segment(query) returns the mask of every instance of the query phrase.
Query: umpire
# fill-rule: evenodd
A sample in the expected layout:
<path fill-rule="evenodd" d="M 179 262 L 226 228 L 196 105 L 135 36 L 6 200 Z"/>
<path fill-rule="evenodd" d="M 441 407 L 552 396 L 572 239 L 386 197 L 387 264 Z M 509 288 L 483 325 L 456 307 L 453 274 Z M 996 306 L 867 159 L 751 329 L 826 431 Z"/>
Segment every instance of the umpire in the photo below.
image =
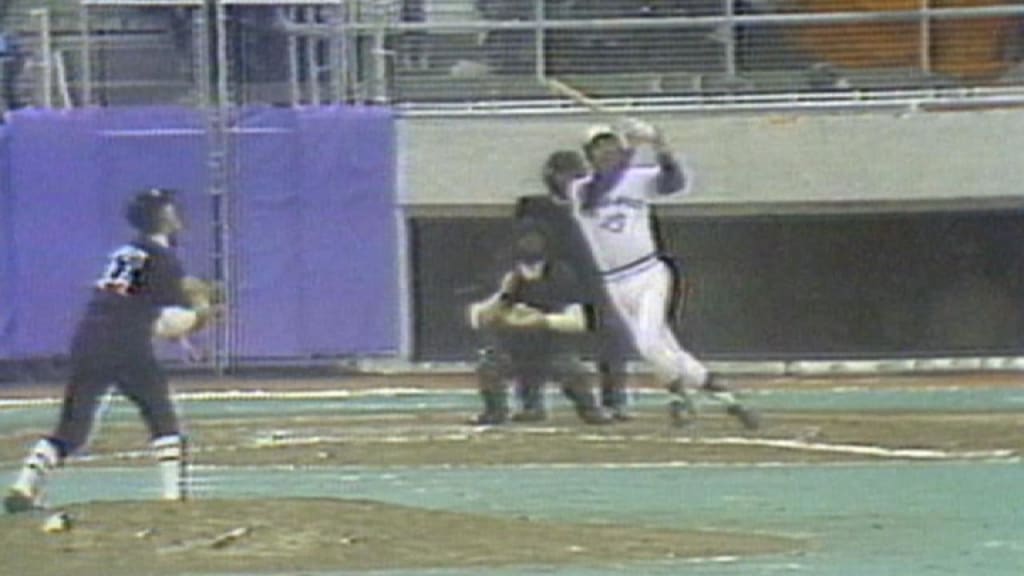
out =
<path fill-rule="evenodd" d="M 125 217 L 138 234 L 135 239 L 112 253 L 108 264 L 94 284 L 92 296 L 78 325 L 71 344 L 71 372 L 58 422 L 52 433 L 38 440 L 26 458 L 17 479 L 4 499 L 4 507 L 9 514 L 41 507 L 47 476 L 88 441 L 100 399 L 114 386 L 137 406 L 150 434 L 152 448 L 161 472 L 163 499 L 176 500 L 185 498 L 184 441 L 165 375 L 157 361 L 152 342 L 154 333 L 177 337 L 199 328 L 209 319 L 212 312 L 208 306 L 192 305 L 185 291 L 183 267 L 173 251 L 176 235 L 183 227 L 173 192 L 154 188 L 139 194 L 127 204 Z"/>
<path fill-rule="evenodd" d="M 626 385 L 626 363 L 633 348 L 629 336 L 610 301 L 591 255 L 572 216 L 567 194 L 570 183 L 574 180 L 586 176 L 588 170 L 581 154 L 573 149 L 553 152 L 546 160 L 542 172 L 542 179 L 549 194 L 522 196 L 517 203 L 516 214 L 519 219 L 528 219 L 543 223 L 543 229 L 549 234 L 548 243 L 556 258 L 567 263 L 579 280 L 579 300 L 594 305 L 598 320 L 595 331 L 589 339 L 600 376 L 600 397 L 602 406 L 617 420 L 629 420 L 628 395 Z"/>

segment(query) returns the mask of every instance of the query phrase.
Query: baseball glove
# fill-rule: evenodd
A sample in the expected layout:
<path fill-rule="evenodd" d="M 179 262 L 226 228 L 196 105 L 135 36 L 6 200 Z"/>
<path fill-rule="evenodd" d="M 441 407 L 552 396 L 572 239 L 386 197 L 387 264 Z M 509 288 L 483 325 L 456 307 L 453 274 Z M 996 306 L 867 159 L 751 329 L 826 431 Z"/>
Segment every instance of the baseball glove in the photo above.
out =
<path fill-rule="evenodd" d="M 162 309 L 154 325 L 154 333 L 158 336 L 170 339 L 181 339 L 204 328 L 211 322 L 219 318 L 223 312 L 223 290 L 216 284 L 193 277 L 184 277 L 181 282 L 181 288 L 187 305 L 166 307 Z"/>
<path fill-rule="evenodd" d="M 216 283 L 189 276 L 182 278 L 182 288 L 190 307 L 197 315 L 196 322 L 189 332 L 195 332 L 204 328 L 211 322 L 216 320 L 222 316 L 224 305 L 224 292 L 222 286 Z"/>
<path fill-rule="evenodd" d="M 198 310 L 205 308 L 209 308 L 223 303 L 224 299 L 223 289 L 215 283 L 191 276 L 187 276 L 182 279 L 182 289 L 190 308 Z"/>

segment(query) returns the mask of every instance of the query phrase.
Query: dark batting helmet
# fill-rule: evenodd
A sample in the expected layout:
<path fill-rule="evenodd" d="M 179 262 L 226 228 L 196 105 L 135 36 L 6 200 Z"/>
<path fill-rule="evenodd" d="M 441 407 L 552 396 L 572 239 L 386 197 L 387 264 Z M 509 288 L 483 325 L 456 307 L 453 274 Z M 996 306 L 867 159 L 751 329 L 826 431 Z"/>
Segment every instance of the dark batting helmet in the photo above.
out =
<path fill-rule="evenodd" d="M 176 194 L 173 190 L 157 188 L 152 188 L 139 193 L 128 202 L 124 210 L 125 217 L 132 227 L 141 232 L 147 234 L 156 232 L 160 223 L 161 212 L 166 206 L 174 204 Z"/>

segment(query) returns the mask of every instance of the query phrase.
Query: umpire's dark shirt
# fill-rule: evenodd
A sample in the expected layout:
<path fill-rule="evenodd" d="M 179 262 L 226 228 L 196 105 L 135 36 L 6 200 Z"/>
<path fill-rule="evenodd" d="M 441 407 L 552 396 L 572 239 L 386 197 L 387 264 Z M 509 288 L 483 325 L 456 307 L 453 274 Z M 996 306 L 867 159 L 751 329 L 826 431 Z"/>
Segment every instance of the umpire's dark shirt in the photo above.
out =
<path fill-rule="evenodd" d="M 578 281 L 578 291 L 577 301 L 595 304 L 604 296 L 604 288 L 591 253 L 575 221 L 573 220 L 570 206 L 557 204 L 550 195 L 529 195 L 518 198 L 516 209 L 517 219 L 536 222 L 543 231 L 548 240 L 549 249 L 552 257 L 563 262 L 572 269 Z"/>
<path fill-rule="evenodd" d="M 152 350 L 152 327 L 164 306 L 187 306 L 187 301 L 180 284 L 184 273 L 182 265 L 172 250 L 146 237 L 140 237 L 115 251 L 102 275 L 94 284 L 94 291 L 76 331 L 72 346 L 73 354 L 134 354 Z"/>

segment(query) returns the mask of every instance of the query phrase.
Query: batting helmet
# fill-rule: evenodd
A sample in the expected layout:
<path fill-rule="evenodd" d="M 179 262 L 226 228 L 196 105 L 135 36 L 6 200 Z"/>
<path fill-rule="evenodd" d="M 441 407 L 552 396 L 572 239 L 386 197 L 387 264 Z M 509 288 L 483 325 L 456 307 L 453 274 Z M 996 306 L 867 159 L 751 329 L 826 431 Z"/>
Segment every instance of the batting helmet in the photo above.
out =
<path fill-rule="evenodd" d="M 621 146 L 623 142 L 618 132 L 613 126 L 606 124 L 597 124 L 589 127 L 586 132 L 584 143 L 584 148 L 587 148 L 594 144 L 596 141 L 607 138 L 615 139 Z"/>

